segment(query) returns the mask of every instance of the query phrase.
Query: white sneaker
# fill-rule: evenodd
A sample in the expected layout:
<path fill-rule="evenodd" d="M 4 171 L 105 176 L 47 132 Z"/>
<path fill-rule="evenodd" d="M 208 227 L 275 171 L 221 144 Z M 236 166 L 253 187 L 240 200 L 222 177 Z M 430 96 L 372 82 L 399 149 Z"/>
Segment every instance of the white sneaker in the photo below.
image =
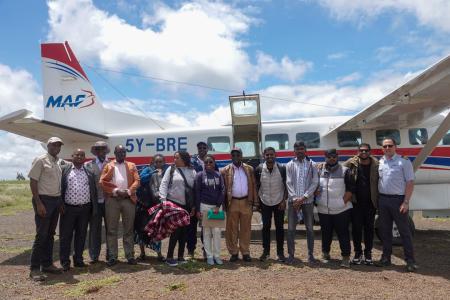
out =
<path fill-rule="evenodd" d="M 214 258 L 212 257 L 208 257 L 207 260 L 207 264 L 210 265 L 214 265 Z"/>
<path fill-rule="evenodd" d="M 214 260 L 217 265 L 223 265 L 223 261 L 219 258 L 218 257 L 214 257 Z"/>

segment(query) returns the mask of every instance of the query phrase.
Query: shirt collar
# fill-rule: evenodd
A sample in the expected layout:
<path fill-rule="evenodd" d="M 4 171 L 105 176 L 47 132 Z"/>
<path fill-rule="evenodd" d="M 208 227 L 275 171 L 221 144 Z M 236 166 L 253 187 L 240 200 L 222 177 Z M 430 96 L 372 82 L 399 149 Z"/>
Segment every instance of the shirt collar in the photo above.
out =
<path fill-rule="evenodd" d="M 243 167 L 243 163 L 242 162 L 238 168 L 233 162 L 232 164 L 233 168 L 236 170 L 238 170 L 242 168 Z"/>
<path fill-rule="evenodd" d="M 51 155 L 48 153 L 46 154 L 48 159 L 52 162 L 56 162 L 60 159 L 57 157 L 56 158 Z"/>
<path fill-rule="evenodd" d="M 397 159 L 398 155 L 397 153 L 393 155 L 392 158 L 388 158 L 385 154 L 384 156 L 385 160 L 389 161 L 393 161 L 393 160 Z"/>

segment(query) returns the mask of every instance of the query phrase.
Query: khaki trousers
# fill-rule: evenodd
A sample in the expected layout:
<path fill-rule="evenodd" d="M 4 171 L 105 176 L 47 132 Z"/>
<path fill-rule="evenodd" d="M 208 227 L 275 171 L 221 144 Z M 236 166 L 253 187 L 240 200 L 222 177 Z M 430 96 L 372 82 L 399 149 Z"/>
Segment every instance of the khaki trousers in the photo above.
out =
<path fill-rule="evenodd" d="M 135 204 L 128 198 L 113 197 L 105 199 L 105 201 L 106 236 L 108 253 L 108 259 L 118 259 L 118 237 L 119 219 L 122 218 L 123 232 L 123 246 L 125 253 L 126 259 L 134 258 L 134 230 L 135 208 Z"/>
<path fill-rule="evenodd" d="M 227 212 L 225 237 L 228 250 L 231 255 L 237 255 L 240 249 L 241 255 L 249 255 L 250 253 L 249 249 L 251 236 L 252 207 L 248 203 L 247 199 L 243 199 L 239 200 L 233 198 Z"/>

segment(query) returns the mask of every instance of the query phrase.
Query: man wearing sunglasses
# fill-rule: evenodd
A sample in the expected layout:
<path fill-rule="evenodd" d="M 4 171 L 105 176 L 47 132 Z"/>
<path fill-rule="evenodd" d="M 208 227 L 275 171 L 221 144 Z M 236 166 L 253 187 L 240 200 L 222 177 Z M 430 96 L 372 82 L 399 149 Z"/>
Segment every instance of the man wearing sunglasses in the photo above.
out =
<path fill-rule="evenodd" d="M 380 230 L 383 242 L 383 253 L 381 259 L 377 262 L 376 266 L 387 266 L 391 265 L 392 244 L 392 234 L 393 220 L 395 222 L 403 242 L 404 254 L 407 265 L 406 268 L 408 272 L 414 272 L 417 268 L 414 257 L 412 239 L 412 235 L 409 226 L 408 214 L 409 208 L 409 202 L 413 192 L 415 178 L 412 164 L 409 159 L 402 157 L 396 153 L 396 141 L 392 138 L 385 138 L 382 143 L 384 155 L 380 160 L 379 165 L 379 181 L 378 186 L 379 194 L 378 205 L 380 225 Z"/>
<path fill-rule="evenodd" d="M 348 167 L 356 185 L 356 191 L 353 195 L 352 199 L 353 207 L 351 215 L 352 223 L 352 235 L 355 254 L 352 263 L 356 265 L 363 263 L 367 265 L 372 265 L 372 253 L 374 233 L 374 224 L 378 195 L 378 160 L 371 155 L 371 148 L 369 144 L 363 143 L 358 146 L 358 154 L 345 162 L 344 166 Z M 364 261 L 362 256 L 363 252 L 361 243 L 363 230 L 364 228 Z"/>

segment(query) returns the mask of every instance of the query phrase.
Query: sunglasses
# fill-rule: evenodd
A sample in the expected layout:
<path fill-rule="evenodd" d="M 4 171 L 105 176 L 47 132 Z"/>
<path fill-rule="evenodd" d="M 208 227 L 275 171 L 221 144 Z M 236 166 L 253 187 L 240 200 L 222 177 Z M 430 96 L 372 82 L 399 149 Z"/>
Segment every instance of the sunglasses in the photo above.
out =
<path fill-rule="evenodd" d="M 367 149 L 360 149 L 359 152 L 364 153 L 368 153 L 371 151 Z"/>
<path fill-rule="evenodd" d="M 334 159 L 338 156 L 334 154 L 330 154 L 332 155 L 327 155 L 327 158 L 331 158 Z"/>
<path fill-rule="evenodd" d="M 214 161 L 210 160 L 203 162 L 206 164 L 214 164 Z"/>
<path fill-rule="evenodd" d="M 382 147 L 386 149 L 387 148 L 391 148 L 395 146 L 392 144 L 387 144 L 382 146 Z"/>

